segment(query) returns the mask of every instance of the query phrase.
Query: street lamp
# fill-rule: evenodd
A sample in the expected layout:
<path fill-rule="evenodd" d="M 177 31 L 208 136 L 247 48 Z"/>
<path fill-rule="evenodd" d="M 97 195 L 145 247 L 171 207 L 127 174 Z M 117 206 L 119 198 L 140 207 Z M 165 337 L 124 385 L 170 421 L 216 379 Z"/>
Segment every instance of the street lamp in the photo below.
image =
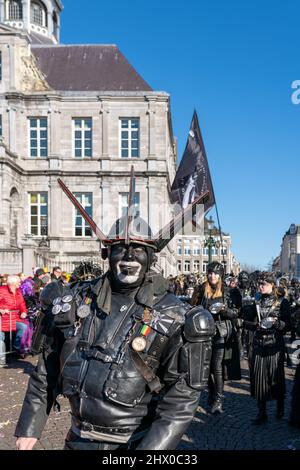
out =
<path fill-rule="evenodd" d="M 218 241 L 216 241 L 212 235 L 212 231 L 214 227 L 214 222 L 211 216 L 210 215 L 210 219 L 208 221 L 207 226 L 209 231 L 209 235 L 204 244 L 205 247 L 208 247 L 208 263 L 210 264 L 212 261 L 212 248 L 215 247 L 219 247 L 220 245 Z"/>

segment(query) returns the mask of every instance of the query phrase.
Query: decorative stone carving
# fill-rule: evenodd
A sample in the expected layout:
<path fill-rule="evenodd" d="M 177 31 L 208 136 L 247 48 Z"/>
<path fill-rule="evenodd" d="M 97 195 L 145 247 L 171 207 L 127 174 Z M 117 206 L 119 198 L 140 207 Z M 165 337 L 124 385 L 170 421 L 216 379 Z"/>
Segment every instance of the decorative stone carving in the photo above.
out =
<path fill-rule="evenodd" d="M 43 73 L 39 69 L 37 66 L 36 60 L 32 53 L 28 56 L 21 56 L 21 77 L 20 85 L 21 91 L 25 92 L 40 91 L 48 91 L 52 89 L 47 82 L 45 77 Z"/>

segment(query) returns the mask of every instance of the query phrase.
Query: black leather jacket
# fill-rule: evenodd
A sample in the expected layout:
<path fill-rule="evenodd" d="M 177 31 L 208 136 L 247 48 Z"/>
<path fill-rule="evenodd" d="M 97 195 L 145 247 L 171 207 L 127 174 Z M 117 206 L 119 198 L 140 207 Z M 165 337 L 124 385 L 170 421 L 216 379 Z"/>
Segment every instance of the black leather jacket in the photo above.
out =
<path fill-rule="evenodd" d="M 65 290 L 62 301 L 54 300 L 54 304 L 63 306 L 67 295 L 72 296 L 70 311 L 53 315 L 53 305 L 44 291 L 44 304 L 50 304 L 45 319 L 47 333 L 35 372 L 31 376 L 15 435 L 20 436 L 40 437 L 57 394 L 63 393 L 70 401 L 74 425 L 79 429 L 90 429 L 112 437 L 111 441 L 122 436 L 133 441 L 143 428 L 144 435 L 138 449 L 175 449 L 197 410 L 200 392 L 207 383 L 211 353 L 211 339 L 214 333 L 214 322 L 209 312 L 200 307 L 191 308 L 166 290 L 167 284 L 161 276 L 150 273 L 139 290 L 129 294 L 112 293 L 108 277 L 104 276 L 97 280 Z M 83 319 L 78 318 L 79 307 L 85 304 L 90 306 L 90 314 Z M 139 352 L 133 342 L 138 337 L 138 342 L 146 343 L 145 349 Z"/>

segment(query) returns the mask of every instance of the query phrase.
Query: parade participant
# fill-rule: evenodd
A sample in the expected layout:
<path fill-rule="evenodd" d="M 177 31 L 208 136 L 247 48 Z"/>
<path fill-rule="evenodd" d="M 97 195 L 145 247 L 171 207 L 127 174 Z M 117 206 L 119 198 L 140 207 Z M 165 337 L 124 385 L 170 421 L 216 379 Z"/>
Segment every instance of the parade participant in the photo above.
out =
<path fill-rule="evenodd" d="M 148 225 L 140 218 L 134 218 L 129 215 L 134 202 L 129 196 L 129 214 L 116 222 L 107 238 L 89 217 L 73 195 L 63 186 L 65 191 L 107 248 L 101 254 L 109 259 L 109 271 L 100 278 L 66 287 L 65 291 L 49 305 L 53 283 L 46 287 L 41 296 L 43 304 L 49 306 L 45 316 L 45 328 L 40 336 L 41 354 L 36 370 L 30 380 L 16 431 L 18 449 L 31 449 L 40 437 L 56 395 L 58 391 L 68 397 L 72 412 L 72 426 L 66 438 L 66 449 L 175 449 L 195 414 L 201 391 L 207 383 L 214 323 L 211 314 L 201 307 L 192 308 L 187 304 L 181 302 L 167 290 L 168 282 L 160 275 L 151 270 L 151 266 L 156 259 L 155 253 L 167 245 L 168 241 L 162 235 L 152 238 Z"/>
<path fill-rule="evenodd" d="M 223 265 L 217 262 L 213 262 L 207 265 L 207 280 L 197 289 L 195 289 L 192 301 L 192 305 L 201 305 L 212 313 L 216 327 L 216 332 L 213 339 L 212 350 L 212 356 L 210 368 L 209 387 L 209 397 L 208 401 L 211 406 L 212 404 L 211 413 L 214 414 L 222 413 L 224 381 L 224 369 L 226 369 L 225 375 L 228 380 L 240 380 L 241 376 L 237 335 L 233 321 L 238 318 L 238 308 L 235 307 L 230 297 L 229 292 L 225 292 L 225 288 L 223 283 L 224 271 Z"/>
<path fill-rule="evenodd" d="M 242 323 L 243 323 L 241 315 L 242 313 L 242 294 L 238 286 L 238 279 L 234 276 L 232 276 L 229 282 L 229 296 L 231 300 L 232 305 L 238 310 L 239 314 L 237 318 L 233 320 L 237 337 L 238 343 L 238 347 L 240 354 L 240 359 L 243 360 L 243 354 L 242 331 Z"/>
<path fill-rule="evenodd" d="M 6 349 L 5 344 L 5 333 L 16 332 L 16 334 L 13 346 L 16 351 L 20 350 L 21 341 L 24 333 L 28 326 L 23 321 L 27 315 L 27 309 L 21 292 L 19 288 L 20 286 L 20 278 L 16 275 L 9 275 L 7 278 L 7 285 L 0 286 L 0 312 L 1 318 L 0 341 L 0 363 L 5 365 L 5 353 Z"/>
<path fill-rule="evenodd" d="M 292 393 L 291 408 L 289 423 L 290 425 L 295 427 L 300 428 L 300 360 L 299 362 L 296 369 Z"/>
<path fill-rule="evenodd" d="M 247 271 L 241 271 L 238 276 L 238 286 L 242 296 L 242 301 L 241 318 L 246 319 L 248 318 L 248 311 L 250 311 L 250 320 L 252 317 L 253 306 L 255 303 L 255 294 L 256 286 L 253 290 L 252 282 L 249 275 Z M 252 340 L 253 332 L 242 328 L 242 333 L 241 338 L 243 350 L 245 350 L 240 354 L 244 353 L 248 359 L 250 344 Z"/>
<path fill-rule="evenodd" d="M 37 318 L 40 312 L 40 306 L 39 295 L 35 291 L 34 287 L 34 283 L 32 279 L 26 278 L 21 284 L 20 289 L 24 299 L 26 305 L 27 311 L 27 317 L 23 322 L 27 324 L 27 328 L 23 335 L 21 342 L 20 349 L 20 356 L 24 358 L 30 351 L 32 337 Z"/>
<path fill-rule="evenodd" d="M 288 299 L 290 303 L 291 307 L 291 341 L 297 340 L 296 339 L 296 334 L 297 330 L 298 320 L 300 317 L 300 294 L 299 283 L 297 279 L 293 278 L 291 281 L 288 291 Z"/>
<path fill-rule="evenodd" d="M 300 428 L 300 350 L 299 348 L 293 353 L 296 357 L 297 365 L 294 381 L 292 393 L 291 408 L 290 415 L 289 424 L 298 428 Z M 300 317 L 298 317 L 295 327 L 297 335 L 300 337 Z"/>
<path fill-rule="evenodd" d="M 277 399 L 277 419 L 283 418 L 284 412 L 285 380 L 284 369 L 284 357 L 285 353 L 284 332 L 289 328 L 290 318 L 290 310 L 288 302 L 284 302 L 276 297 L 275 292 L 275 278 L 272 273 L 262 272 L 258 280 L 260 298 L 252 308 L 252 318 L 248 317 L 243 323 L 243 327 L 254 332 L 249 354 L 250 376 L 251 396 L 257 400 L 258 408 L 258 416 L 253 420 L 253 424 L 259 425 L 267 421 L 266 402 L 273 399 Z"/>
<path fill-rule="evenodd" d="M 62 274 L 62 270 L 61 267 L 57 266 L 56 266 L 54 267 L 53 267 L 51 275 L 51 279 L 52 281 L 56 281 L 60 280 Z"/>
<path fill-rule="evenodd" d="M 71 275 L 71 282 L 78 281 L 85 281 L 94 279 L 100 277 L 103 273 L 101 266 L 94 261 L 92 260 L 84 260 L 75 268 Z"/>

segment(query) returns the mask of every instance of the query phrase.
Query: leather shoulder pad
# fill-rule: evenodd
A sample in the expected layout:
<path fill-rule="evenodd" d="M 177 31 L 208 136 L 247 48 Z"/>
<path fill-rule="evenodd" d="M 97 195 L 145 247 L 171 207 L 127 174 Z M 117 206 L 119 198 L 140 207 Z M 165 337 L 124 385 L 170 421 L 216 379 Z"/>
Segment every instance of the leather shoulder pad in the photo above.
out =
<path fill-rule="evenodd" d="M 215 332 L 215 323 L 213 318 L 210 312 L 206 310 L 201 306 L 197 306 L 190 309 L 186 316 L 186 319 L 184 329 L 184 335 L 187 340 L 191 342 L 201 342 L 205 338 L 212 337 Z"/>
<path fill-rule="evenodd" d="M 174 319 L 177 323 L 184 324 L 185 320 L 186 313 L 190 310 L 191 306 L 185 302 L 178 299 L 175 295 L 171 293 L 167 293 L 156 305 L 155 303 L 155 309 L 161 312 Z"/>

